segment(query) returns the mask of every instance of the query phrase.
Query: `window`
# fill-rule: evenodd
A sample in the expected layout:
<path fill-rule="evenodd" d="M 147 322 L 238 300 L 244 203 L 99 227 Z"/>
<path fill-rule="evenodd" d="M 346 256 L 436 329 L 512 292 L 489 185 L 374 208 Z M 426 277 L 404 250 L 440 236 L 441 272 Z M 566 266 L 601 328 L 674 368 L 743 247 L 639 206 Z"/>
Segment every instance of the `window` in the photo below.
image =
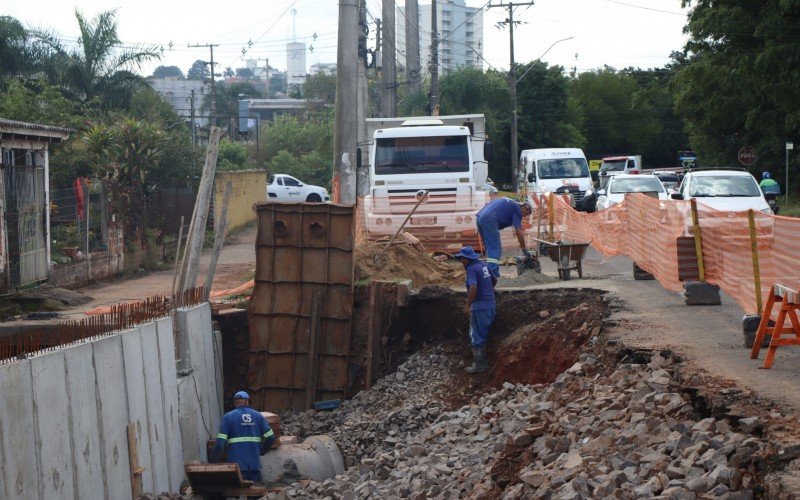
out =
<path fill-rule="evenodd" d="M 574 178 L 588 177 L 589 173 L 588 166 L 585 159 L 581 158 L 566 158 L 564 159 L 553 159 L 539 160 L 538 165 L 539 177 L 542 179 L 551 179 Z"/>
<path fill-rule="evenodd" d="M 377 139 L 375 174 L 380 175 L 465 172 L 470 170 L 469 155 L 466 136 L 441 136 L 437 137 L 416 137 Z"/>
<path fill-rule="evenodd" d="M 638 178 L 612 179 L 610 190 L 610 192 L 615 194 L 624 193 L 658 192 L 664 192 L 663 187 L 657 179 L 645 176 Z"/>
<path fill-rule="evenodd" d="M 744 175 L 726 176 L 721 175 L 717 176 L 700 176 L 692 179 L 690 189 L 690 195 L 693 197 L 756 197 L 761 196 L 761 192 L 751 175 Z"/>
<path fill-rule="evenodd" d="M 279 186 L 283 186 L 284 184 L 282 176 L 277 178 L 277 183 Z"/>
<path fill-rule="evenodd" d="M 298 187 L 301 185 L 299 181 L 293 178 L 289 177 L 284 177 L 283 179 L 284 181 L 284 185 L 288 187 Z"/>

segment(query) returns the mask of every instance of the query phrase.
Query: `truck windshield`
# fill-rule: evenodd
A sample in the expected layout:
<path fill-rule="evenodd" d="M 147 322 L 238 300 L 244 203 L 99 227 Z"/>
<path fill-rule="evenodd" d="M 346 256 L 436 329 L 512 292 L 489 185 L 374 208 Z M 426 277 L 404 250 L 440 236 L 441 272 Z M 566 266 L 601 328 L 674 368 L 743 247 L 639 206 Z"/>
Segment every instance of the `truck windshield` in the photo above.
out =
<path fill-rule="evenodd" d="M 580 158 L 565 158 L 563 159 L 552 159 L 540 160 L 536 163 L 538 164 L 539 178 L 546 179 L 580 178 L 590 176 L 586 159 Z"/>
<path fill-rule="evenodd" d="M 439 136 L 437 137 L 410 137 L 377 139 L 375 154 L 375 175 L 381 175 L 468 172 L 470 168 L 467 136 Z"/>
<path fill-rule="evenodd" d="M 614 161 L 603 161 L 600 168 L 600 172 L 615 171 L 624 171 L 626 164 L 626 160 L 622 160 Z"/>

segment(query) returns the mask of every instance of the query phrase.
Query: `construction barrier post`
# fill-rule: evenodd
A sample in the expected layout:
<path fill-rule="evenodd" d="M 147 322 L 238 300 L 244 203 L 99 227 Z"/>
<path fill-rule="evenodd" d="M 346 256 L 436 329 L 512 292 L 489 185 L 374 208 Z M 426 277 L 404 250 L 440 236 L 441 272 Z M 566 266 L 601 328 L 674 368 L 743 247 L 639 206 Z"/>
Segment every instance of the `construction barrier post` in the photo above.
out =
<path fill-rule="evenodd" d="M 757 306 L 757 312 L 760 316 L 763 312 L 762 293 L 760 274 L 760 270 L 758 253 L 757 238 L 755 224 L 754 212 L 751 208 L 748 213 L 751 249 L 753 270 L 756 302 Z"/>
<path fill-rule="evenodd" d="M 550 191 L 548 201 L 548 207 L 549 229 L 549 241 L 555 242 L 554 233 L 554 195 Z"/>
<path fill-rule="evenodd" d="M 704 283 L 706 282 L 702 248 L 702 240 L 697 210 L 696 201 L 694 199 L 690 200 L 695 247 L 698 269 L 699 280 Z"/>

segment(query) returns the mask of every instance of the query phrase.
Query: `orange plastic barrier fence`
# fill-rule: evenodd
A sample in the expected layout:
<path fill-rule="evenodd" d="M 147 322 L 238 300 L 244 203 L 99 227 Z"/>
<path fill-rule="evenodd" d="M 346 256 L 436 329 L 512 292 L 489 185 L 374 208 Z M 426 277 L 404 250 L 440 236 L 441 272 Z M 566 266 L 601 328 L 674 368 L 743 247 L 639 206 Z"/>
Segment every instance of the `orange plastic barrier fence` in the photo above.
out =
<path fill-rule="evenodd" d="M 707 282 L 716 284 L 749 314 L 760 312 L 759 305 L 766 298 L 773 283 L 782 283 L 794 288 L 800 287 L 800 219 L 752 212 L 753 228 L 751 237 L 750 211 L 734 212 L 718 211 L 697 202 L 697 215 L 702 244 L 702 261 Z M 678 264 L 681 242 L 693 245 L 694 233 L 691 204 L 685 201 L 655 199 L 642 194 L 627 195 L 624 202 L 609 209 L 590 214 L 578 212 L 559 196 L 554 198 L 553 222 L 557 239 L 573 242 L 588 242 L 606 257 L 626 255 L 651 274 L 667 289 L 677 291 L 683 289 L 681 275 L 687 271 Z M 754 264 L 753 241 L 756 249 L 757 269 Z M 760 294 L 757 294 L 756 281 L 760 281 Z M 696 262 L 696 257 L 692 251 L 691 256 Z"/>

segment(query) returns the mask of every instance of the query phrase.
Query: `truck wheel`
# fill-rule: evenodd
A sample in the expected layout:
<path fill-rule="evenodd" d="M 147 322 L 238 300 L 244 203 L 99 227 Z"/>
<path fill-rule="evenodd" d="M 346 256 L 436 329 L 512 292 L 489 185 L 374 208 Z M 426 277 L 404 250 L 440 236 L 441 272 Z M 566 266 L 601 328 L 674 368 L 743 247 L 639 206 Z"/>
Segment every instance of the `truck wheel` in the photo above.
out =
<path fill-rule="evenodd" d="M 313 203 L 317 203 L 322 201 L 320 196 L 318 194 L 312 193 L 313 194 L 309 194 L 306 200 L 306 202 Z"/>

